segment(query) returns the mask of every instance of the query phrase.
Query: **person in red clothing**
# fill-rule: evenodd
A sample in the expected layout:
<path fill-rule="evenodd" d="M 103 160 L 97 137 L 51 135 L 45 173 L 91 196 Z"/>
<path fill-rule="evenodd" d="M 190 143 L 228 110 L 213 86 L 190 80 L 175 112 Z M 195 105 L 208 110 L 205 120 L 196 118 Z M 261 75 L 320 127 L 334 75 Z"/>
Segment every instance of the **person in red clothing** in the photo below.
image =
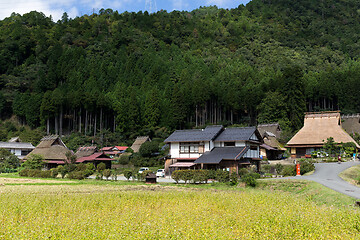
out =
<path fill-rule="evenodd" d="M 341 161 L 341 156 L 339 154 L 338 158 L 338 162 L 340 165 Z"/>

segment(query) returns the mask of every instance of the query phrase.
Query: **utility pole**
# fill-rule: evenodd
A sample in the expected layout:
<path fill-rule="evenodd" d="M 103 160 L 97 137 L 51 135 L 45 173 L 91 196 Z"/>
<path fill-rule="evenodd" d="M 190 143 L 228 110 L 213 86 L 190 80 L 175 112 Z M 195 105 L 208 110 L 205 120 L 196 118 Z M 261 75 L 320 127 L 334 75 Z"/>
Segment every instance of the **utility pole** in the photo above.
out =
<path fill-rule="evenodd" d="M 149 14 L 157 12 L 157 9 L 156 0 L 145 0 L 145 10 L 148 11 Z"/>

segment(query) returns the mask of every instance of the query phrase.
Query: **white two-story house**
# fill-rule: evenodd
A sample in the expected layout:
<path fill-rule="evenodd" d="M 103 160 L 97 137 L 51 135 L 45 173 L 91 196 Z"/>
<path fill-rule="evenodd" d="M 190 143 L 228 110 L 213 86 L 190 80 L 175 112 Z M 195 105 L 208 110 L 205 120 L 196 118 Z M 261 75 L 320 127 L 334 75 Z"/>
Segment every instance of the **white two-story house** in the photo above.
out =
<path fill-rule="evenodd" d="M 225 128 L 217 126 L 208 126 L 204 129 L 184 130 L 177 130 L 164 141 L 170 145 L 170 158 L 165 161 L 165 170 L 168 175 L 175 169 L 224 169 L 237 172 L 240 167 L 247 166 L 254 163 L 259 169 L 259 147 L 262 142 L 260 134 L 255 127 L 237 128 Z"/>

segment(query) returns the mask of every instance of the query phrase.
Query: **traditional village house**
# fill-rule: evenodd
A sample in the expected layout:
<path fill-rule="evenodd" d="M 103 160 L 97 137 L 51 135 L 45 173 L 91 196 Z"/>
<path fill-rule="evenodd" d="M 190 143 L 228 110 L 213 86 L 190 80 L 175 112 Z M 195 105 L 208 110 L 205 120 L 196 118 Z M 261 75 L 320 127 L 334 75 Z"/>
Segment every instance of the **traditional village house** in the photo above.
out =
<path fill-rule="evenodd" d="M 113 159 L 112 160 L 109 156 L 102 152 L 96 152 L 88 156 L 84 156 L 77 159 L 76 163 L 93 163 L 95 167 L 100 163 L 104 163 L 106 166 L 106 168 L 111 169 L 111 167 Z"/>
<path fill-rule="evenodd" d="M 230 128 L 224 129 L 223 126 L 208 126 L 204 129 L 182 130 L 176 131 L 168 137 L 165 141 L 170 147 L 170 158 L 165 161 L 165 172 L 168 176 L 175 169 L 189 168 L 206 169 L 225 169 L 231 171 L 237 171 L 239 167 L 247 166 L 255 163 L 259 168 L 259 147 L 262 142 L 261 136 L 255 127 L 247 128 Z"/>
<path fill-rule="evenodd" d="M 131 148 L 135 153 L 139 152 L 140 148 L 142 144 L 148 141 L 152 141 L 151 140 L 149 137 L 149 136 L 139 136 L 139 138 L 138 136 L 132 145 Z"/>
<path fill-rule="evenodd" d="M 288 142 L 286 147 L 290 148 L 291 156 L 293 158 L 303 158 L 311 155 L 312 152 L 321 150 L 328 138 L 332 137 L 336 143 L 342 143 L 353 142 L 359 150 L 360 147 L 352 137 L 347 133 L 345 131 L 342 127 L 341 119 L 339 111 L 325 112 L 306 113 L 304 120 L 304 125 L 294 137 Z"/>
<path fill-rule="evenodd" d="M 53 136 L 46 136 L 42 138 L 40 143 L 36 146 L 36 148 L 31 151 L 24 159 L 25 160 L 32 154 L 36 154 L 40 155 L 44 158 L 44 162 L 46 166 L 48 169 L 57 167 L 58 165 L 62 165 L 67 159 L 66 155 L 65 154 L 70 151 L 63 142 L 60 138 L 60 137 L 56 135 L 51 135 Z"/>
<path fill-rule="evenodd" d="M 281 145 L 277 139 L 275 134 L 271 133 L 272 132 L 265 131 L 262 136 L 264 143 L 260 145 L 260 154 L 263 159 L 274 160 L 276 160 L 281 159 L 283 154 L 286 150 L 285 148 L 281 146 Z"/>
<path fill-rule="evenodd" d="M 342 118 L 342 126 L 345 131 L 350 134 L 360 133 L 360 114 L 358 113 L 356 114 L 348 115 L 344 115 L 340 118 Z"/>
<path fill-rule="evenodd" d="M 0 147 L 9 151 L 20 159 L 22 159 L 28 154 L 35 148 L 31 143 L 22 142 L 20 138 L 18 137 L 16 137 L 11 139 L 7 142 L 0 142 Z"/>
<path fill-rule="evenodd" d="M 104 147 L 99 150 L 103 152 L 111 158 L 117 157 L 121 155 L 121 154 L 125 152 L 128 147 L 126 146 L 116 146 L 112 147 Z"/>
<path fill-rule="evenodd" d="M 279 123 L 270 123 L 266 124 L 259 124 L 257 127 L 257 128 L 260 133 L 263 138 L 265 134 L 265 132 L 272 133 L 278 140 L 281 136 L 281 133 L 282 131 L 280 126 Z"/>

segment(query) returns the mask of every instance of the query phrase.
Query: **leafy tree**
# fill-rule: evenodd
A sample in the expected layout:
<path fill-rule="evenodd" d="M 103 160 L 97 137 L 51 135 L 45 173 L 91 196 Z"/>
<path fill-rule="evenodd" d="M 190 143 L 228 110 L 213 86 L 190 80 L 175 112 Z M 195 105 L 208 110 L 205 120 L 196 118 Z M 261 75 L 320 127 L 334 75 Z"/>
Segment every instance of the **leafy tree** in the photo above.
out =
<path fill-rule="evenodd" d="M 323 148 L 325 152 L 326 152 L 330 155 L 335 155 L 338 151 L 337 143 L 334 141 L 333 137 L 329 137 L 328 139 L 327 137 L 327 141 L 324 144 Z"/>
<path fill-rule="evenodd" d="M 17 168 L 20 164 L 20 162 L 18 158 L 13 154 L 8 151 L 9 150 L 3 149 L 1 147 L 0 152 L 0 171 L 6 171 L 6 169 L 13 169 Z"/>
<path fill-rule="evenodd" d="M 27 158 L 25 162 L 21 166 L 27 169 L 36 169 L 41 170 L 43 168 L 44 164 L 44 157 L 42 155 L 36 154 L 30 154 Z"/>

